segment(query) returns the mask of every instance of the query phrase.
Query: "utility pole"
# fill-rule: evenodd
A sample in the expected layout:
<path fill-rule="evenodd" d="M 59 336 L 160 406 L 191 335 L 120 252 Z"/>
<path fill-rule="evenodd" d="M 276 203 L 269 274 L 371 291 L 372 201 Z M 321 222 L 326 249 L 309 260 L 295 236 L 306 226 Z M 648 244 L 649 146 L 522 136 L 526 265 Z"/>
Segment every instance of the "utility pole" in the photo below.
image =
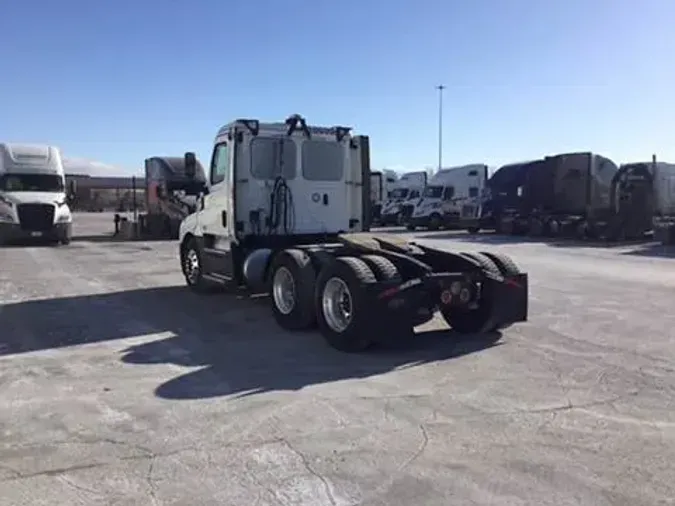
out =
<path fill-rule="evenodd" d="M 439 85 L 435 88 L 439 91 L 439 104 L 438 115 L 438 171 L 440 171 L 442 167 L 443 143 L 443 137 L 442 139 L 443 131 L 443 91 L 446 87 L 443 85 Z"/>

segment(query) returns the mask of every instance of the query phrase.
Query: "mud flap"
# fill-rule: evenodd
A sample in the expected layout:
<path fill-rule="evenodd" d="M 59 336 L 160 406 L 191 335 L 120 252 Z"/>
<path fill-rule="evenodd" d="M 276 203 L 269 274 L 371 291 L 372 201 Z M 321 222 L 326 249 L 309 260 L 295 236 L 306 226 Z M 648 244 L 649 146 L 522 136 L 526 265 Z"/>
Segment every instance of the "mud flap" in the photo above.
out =
<path fill-rule="evenodd" d="M 499 325 L 528 321 L 528 275 L 525 273 L 518 274 L 506 277 L 501 281 L 489 279 L 485 282 L 490 284 L 488 289 L 491 294 L 492 304 L 492 308 L 490 320 Z"/>

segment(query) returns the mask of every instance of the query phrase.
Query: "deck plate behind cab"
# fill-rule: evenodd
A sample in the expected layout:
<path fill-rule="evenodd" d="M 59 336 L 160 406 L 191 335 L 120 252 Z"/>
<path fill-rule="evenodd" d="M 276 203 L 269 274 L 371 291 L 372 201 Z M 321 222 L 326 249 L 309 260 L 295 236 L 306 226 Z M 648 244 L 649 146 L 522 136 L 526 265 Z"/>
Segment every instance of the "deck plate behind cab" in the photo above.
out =
<path fill-rule="evenodd" d="M 382 249 L 408 254 L 419 254 L 423 252 L 413 243 L 398 235 L 393 234 L 381 233 L 376 234 L 365 232 L 353 233 L 341 234 L 338 238 L 342 243 L 348 246 L 370 252 L 376 252 Z"/>

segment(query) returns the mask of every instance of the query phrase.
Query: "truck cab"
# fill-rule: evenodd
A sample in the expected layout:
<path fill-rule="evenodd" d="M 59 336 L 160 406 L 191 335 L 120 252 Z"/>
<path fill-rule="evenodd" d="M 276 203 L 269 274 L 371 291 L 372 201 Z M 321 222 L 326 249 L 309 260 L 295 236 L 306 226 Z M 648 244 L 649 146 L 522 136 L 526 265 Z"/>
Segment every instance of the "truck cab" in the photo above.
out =
<path fill-rule="evenodd" d="M 368 230 L 371 218 L 369 148 L 368 136 L 351 136 L 350 128 L 338 126 L 329 127 L 309 126 L 302 117 L 293 114 L 285 122 L 266 123 L 250 119 L 239 119 L 222 127 L 216 136 L 206 183 L 196 211 L 185 218 L 180 224 L 179 237 L 184 252 L 186 241 L 196 241 L 201 257 L 201 272 L 212 281 L 255 284 L 263 273 L 253 267 L 264 264 L 274 250 L 288 245 L 321 243 L 336 238 L 339 234 Z M 193 154 L 186 153 L 186 172 L 194 174 L 196 159 Z"/>
<path fill-rule="evenodd" d="M 408 227 L 411 231 L 418 227 L 425 227 L 433 230 L 443 227 L 476 227 L 480 220 L 482 197 L 488 177 L 488 166 L 484 164 L 471 164 L 467 165 L 441 169 L 430 180 L 421 199 L 416 204 Z"/>
<path fill-rule="evenodd" d="M 656 161 L 656 156 L 651 163 L 644 163 L 649 169 L 653 177 L 654 207 L 654 212 L 653 223 L 655 239 L 666 245 L 671 245 L 675 244 L 675 164 L 661 161 Z"/>
<path fill-rule="evenodd" d="M 520 271 L 511 260 L 500 255 L 460 254 L 409 243 L 394 234 L 368 234 L 371 198 L 368 136 L 353 136 L 348 127 L 309 126 L 303 118 L 295 114 L 282 123 L 263 123 L 257 120 L 240 119 L 222 127 L 217 134 L 207 180 L 195 212 L 186 217 L 180 225 L 180 261 L 186 284 L 197 293 L 234 284 L 256 294 L 268 293 L 272 313 L 277 323 L 287 331 L 316 328 L 333 348 L 347 352 L 360 352 L 379 341 L 401 342 L 415 337 L 414 328 L 431 320 L 437 310 L 454 331 L 465 334 L 489 333 L 527 319 L 527 274 Z M 196 156 L 186 152 L 184 163 L 187 174 L 195 174 Z"/>
<path fill-rule="evenodd" d="M 72 235 L 72 217 L 68 202 L 63 164 L 60 151 L 57 147 L 44 145 L 1 143 L 0 148 L 0 244 L 32 238 L 38 238 L 65 244 L 70 242 Z"/>
<path fill-rule="evenodd" d="M 421 197 L 427 182 L 427 175 L 426 171 L 417 171 L 403 174 L 392 186 L 387 199 L 382 209 L 382 216 L 381 220 L 383 225 L 401 225 L 406 224 L 412 214 L 415 204 Z"/>

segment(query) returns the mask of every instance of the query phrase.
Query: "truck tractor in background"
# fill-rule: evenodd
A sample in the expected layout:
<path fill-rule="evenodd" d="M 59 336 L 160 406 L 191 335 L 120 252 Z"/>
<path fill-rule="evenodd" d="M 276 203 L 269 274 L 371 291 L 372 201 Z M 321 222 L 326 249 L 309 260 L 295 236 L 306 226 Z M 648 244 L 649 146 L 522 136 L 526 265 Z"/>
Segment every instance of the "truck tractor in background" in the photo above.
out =
<path fill-rule="evenodd" d="M 456 332 L 470 334 L 495 331 L 528 319 L 528 278 L 508 257 L 494 252 L 468 253 L 450 252 L 400 240 L 400 236 L 368 233 L 371 213 L 369 137 L 351 134 L 351 128 L 340 126 L 309 126 L 304 118 L 294 114 L 282 122 L 268 123 L 253 119 L 238 119 L 222 127 L 216 135 L 207 183 L 196 211 L 185 218 L 180 225 L 179 252 L 182 272 L 189 287 L 201 293 L 224 287 L 243 288 L 259 293 L 269 293 L 272 315 L 281 327 L 290 331 L 317 327 L 330 346 L 345 352 L 358 352 L 377 342 L 414 337 L 413 327 L 429 321 L 437 310 Z M 185 153 L 186 174 L 195 175 L 195 154 Z"/>
<path fill-rule="evenodd" d="M 398 175 L 394 170 L 385 169 L 382 171 L 371 171 L 371 196 L 372 224 L 381 224 L 382 208 L 384 204 L 389 197 L 390 193 L 398 179 Z"/>
<path fill-rule="evenodd" d="M 1 143 L 0 148 L 0 244 L 32 238 L 43 239 L 54 243 L 69 244 L 72 237 L 72 216 L 68 203 L 64 170 L 60 150 L 54 146 L 42 145 Z"/>
<path fill-rule="evenodd" d="M 619 168 L 612 160 L 597 154 L 588 152 L 581 152 L 548 156 L 543 159 L 531 162 L 527 168 L 525 180 L 519 191 L 518 207 L 513 213 L 503 215 L 499 228 L 515 234 L 524 234 L 533 237 L 575 237 L 580 239 L 605 237 L 612 229 L 611 225 L 614 218 L 611 195 L 612 191 L 612 182 Z"/>
<path fill-rule="evenodd" d="M 675 164 L 671 163 L 657 161 L 655 154 L 651 163 L 642 163 L 643 171 L 649 168 L 653 181 L 653 221 L 654 239 L 660 242 L 664 245 L 675 245 Z"/>
<path fill-rule="evenodd" d="M 417 202 L 421 198 L 427 183 L 428 173 L 425 171 L 403 173 L 400 178 L 395 182 L 382 209 L 381 220 L 381 225 L 406 225 L 409 221 L 412 215 L 413 210 Z"/>
<path fill-rule="evenodd" d="M 523 188 L 528 177 L 528 173 L 534 166 L 534 161 L 525 161 L 505 165 L 498 168 L 486 183 L 480 219 L 479 228 L 483 230 L 492 230 L 500 234 L 509 234 L 513 233 L 514 218 L 523 206 Z"/>
<path fill-rule="evenodd" d="M 195 160 L 194 176 L 189 178 L 186 174 L 184 157 L 161 157 L 157 156 L 145 159 L 146 193 L 146 205 L 147 213 L 142 218 L 141 228 L 146 236 L 163 238 L 178 239 L 180 223 L 185 217 L 196 210 L 197 198 L 206 185 L 206 178 L 204 170 L 200 162 Z"/>
<path fill-rule="evenodd" d="M 115 214 L 115 231 L 116 235 L 120 234 L 128 239 L 152 239 L 156 240 L 169 239 L 178 239 L 180 223 L 188 215 L 195 211 L 199 195 L 203 192 L 206 185 L 206 178 L 204 170 L 200 162 L 195 160 L 193 169 L 195 173 L 188 177 L 185 171 L 185 158 L 181 157 L 156 156 L 145 159 L 145 213 L 137 213 L 135 200 L 132 206 L 134 216 L 132 220 L 125 219 L 120 214 Z M 136 192 L 134 187 L 133 194 L 135 199 Z"/>
<path fill-rule="evenodd" d="M 482 199 L 486 183 L 488 179 L 488 166 L 483 164 L 472 164 L 468 165 L 441 169 L 435 174 L 428 183 L 421 199 L 416 203 L 411 219 L 408 224 L 408 230 L 414 230 L 419 227 L 435 230 L 442 228 L 465 228 L 477 231 L 480 225 Z"/>

